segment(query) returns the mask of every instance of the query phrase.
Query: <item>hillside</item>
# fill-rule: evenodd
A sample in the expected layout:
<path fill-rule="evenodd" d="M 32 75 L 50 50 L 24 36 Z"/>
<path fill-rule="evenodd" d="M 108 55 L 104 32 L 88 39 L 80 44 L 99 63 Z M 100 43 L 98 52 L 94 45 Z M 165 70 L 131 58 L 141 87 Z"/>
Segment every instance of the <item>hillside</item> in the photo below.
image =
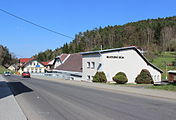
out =
<path fill-rule="evenodd" d="M 176 52 L 162 52 L 162 53 L 158 55 L 158 56 L 151 61 L 152 63 L 158 67 L 163 71 L 162 78 L 163 79 L 165 79 L 167 74 L 165 73 L 169 70 L 175 70 L 176 68 Z"/>
<path fill-rule="evenodd" d="M 121 26 L 119 25 L 113 26 L 109 26 L 102 28 L 96 28 L 92 30 L 88 30 L 84 32 L 81 32 L 75 35 L 75 39 L 71 42 L 68 45 L 67 43 L 63 45 L 63 47 L 55 49 L 54 51 L 50 50 L 48 50 L 44 52 L 42 52 L 37 55 L 34 57 L 41 61 L 45 60 L 46 61 L 52 59 L 53 56 L 56 56 L 62 53 L 73 53 L 100 49 L 101 44 L 103 48 L 103 49 L 112 48 L 114 48 L 126 46 L 138 46 L 148 51 L 148 55 L 147 56 L 151 59 L 153 59 L 153 56 L 164 51 L 176 51 L 176 16 L 174 16 L 172 17 L 153 19 L 144 20 L 136 22 L 129 23 Z M 47 55 L 49 52 L 49 56 Z"/>

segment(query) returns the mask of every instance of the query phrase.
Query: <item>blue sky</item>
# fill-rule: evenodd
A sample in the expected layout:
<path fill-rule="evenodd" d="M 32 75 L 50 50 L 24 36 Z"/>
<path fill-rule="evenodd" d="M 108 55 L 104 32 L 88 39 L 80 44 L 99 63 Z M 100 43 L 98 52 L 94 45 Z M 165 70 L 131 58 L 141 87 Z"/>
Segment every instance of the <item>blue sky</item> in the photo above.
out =
<path fill-rule="evenodd" d="M 176 15 L 176 0 L 0 0 L 0 8 L 23 18 L 56 31 L 67 35 L 73 37 L 79 32 L 84 32 L 84 31 L 93 29 L 97 27 L 104 27 L 110 25 L 122 25 L 129 22 L 132 22 L 150 18 L 167 17 Z M 17 57 L 30 57 L 39 52 L 49 49 L 53 50 L 61 46 L 65 43 L 68 43 L 73 40 L 47 31 L 32 25 L 24 22 L 6 14 L 0 11 L 0 44 L 7 46 L 11 52 L 15 53 Z"/>

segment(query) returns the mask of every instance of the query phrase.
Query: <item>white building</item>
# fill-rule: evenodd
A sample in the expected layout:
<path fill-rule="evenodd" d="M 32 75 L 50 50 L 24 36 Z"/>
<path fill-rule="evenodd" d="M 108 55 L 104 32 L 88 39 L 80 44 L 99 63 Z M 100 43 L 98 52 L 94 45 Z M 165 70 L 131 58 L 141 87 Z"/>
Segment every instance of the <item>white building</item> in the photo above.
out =
<path fill-rule="evenodd" d="M 24 64 L 21 68 L 22 72 L 38 73 L 44 73 L 46 68 L 45 65 L 41 63 L 34 59 L 32 60 L 31 60 Z"/>
<path fill-rule="evenodd" d="M 128 83 L 135 83 L 135 79 L 142 69 L 147 69 L 150 73 L 151 74 L 154 81 L 155 82 L 161 81 L 161 75 L 162 71 L 155 66 L 148 62 L 146 58 L 141 54 L 139 50 L 138 50 L 134 47 L 123 47 L 125 48 L 120 48 L 103 50 L 97 51 L 85 52 L 81 53 L 83 58 L 82 64 L 83 70 L 83 80 L 90 81 L 92 81 L 93 77 L 96 73 L 97 71 L 102 72 L 104 72 L 106 76 L 108 82 L 112 82 L 113 81 L 112 78 L 119 72 L 124 72 L 126 75 L 128 79 Z"/>
<path fill-rule="evenodd" d="M 12 71 L 15 71 L 17 68 L 15 64 L 8 67 L 8 69 Z"/>

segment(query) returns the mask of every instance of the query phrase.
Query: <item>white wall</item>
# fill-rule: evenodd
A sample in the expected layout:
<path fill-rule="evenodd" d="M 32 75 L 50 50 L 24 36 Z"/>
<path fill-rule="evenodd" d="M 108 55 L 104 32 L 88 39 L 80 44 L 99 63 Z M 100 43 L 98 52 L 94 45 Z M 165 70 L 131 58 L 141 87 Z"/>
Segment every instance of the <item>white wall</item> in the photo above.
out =
<path fill-rule="evenodd" d="M 103 61 L 103 70 L 105 73 L 107 77 L 108 81 L 113 81 L 112 78 L 113 77 L 114 77 L 116 73 L 120 72 L 124 72 L 126 75 L 128 79 L 128 83 L 134 83 L 136 78 L 139 73 L 140 75 L 140 73 L 142 69 L 146 69 L 149 70 L 150 74 L 153 76 L 159 76 L 158 79 L 154 79 L 154 82 L 159 81 L 161 81 L 161 73 L 152 67 L 148 65 L 147 64 L 139 55 L 135 50 L 131 49 L 132 50 L 128 50 L 116 52 L 111 52 L 103 54 L 102 53 Z M 123 59 L 117 58 L 107 58 L 107 56 L 119 56 L 123 57 Z"/>
<path fill-rule="evenodd" d="M 62 64 L 59 58 L 56 58 L 55 65 L 54 63 L 54 68 L 55 68 Z"/>
<path fill-rule="evenodd" d="M 37 73 L 44 73 L 46 68 L 40 63 L 35 60 L 34 61 L 27 63 L 23 69 L 24 72 Z M 36 66 L 37 64 L 38 66 L 39 67 Z"/>
<path fill-rule="evenodd" d="M 9 70 L 14 71 L 15 71 L 15 67 L 14 67 L 11 65 L 12 66 L 8 67 Z"/>
<path fill-rule="evenodd" d="M 82 60 L 83 74 L 83 79 L 88 81 L 92 81 L 92 76 L 96 75 L 94 74 L 99 70 L 97 69 L 100 63 L 101 59 L 100 55 L 98 54 L 96 55 L 87 55 L 83 56 L 83 60 L 82 58 L 83 62 Z M 95 66 L 93 69 L 92 66 L 92 62 L 95 62 Z M 90 67 L 89 69 L 87 65 L 88 61 L 90 63 Z M 90 76 L 90 79 L 88 79 L 88 76 Z"/>
<path fill-rule="evenodd" d="M 128 81 L 128 83 L 134 83 L 137 76 L 141 71 L 143 69 L 147 69 L 153 77 L 154 82 L 161 81 L 161 73 L 152 67 L 148 65 L 136 51 L 132 49 L 129 50 L 121 51 L 108 52 L 104 53 L 101 54 L 102 55 L 100 58 L 100 54 L 99 54 L 93 55 L 83 55 L 83 79 L 86 80 L 87 80 L 87 76 L 90 75 L 91 77 L 94 76 L 97 71 L 98 71 L 97 68 L 100 63 L 102 63 L 102 67 L 101 68 L 103 72 L 105 72 L 106 77 L 109 82 L 113 81 L 112 78 L 115 74 L 119 72 L 123 72 L 127 75 Z M 87 62 L 95 62 L 95 69 L 87 68 Z M 107 58 L 107 56 L 112 57 L 110 56 L 122 57 L 120 58 Z M 101 71 L 100 69 L 99 71 Z M 92 78 L 91 79 L 92 81 Z"/>

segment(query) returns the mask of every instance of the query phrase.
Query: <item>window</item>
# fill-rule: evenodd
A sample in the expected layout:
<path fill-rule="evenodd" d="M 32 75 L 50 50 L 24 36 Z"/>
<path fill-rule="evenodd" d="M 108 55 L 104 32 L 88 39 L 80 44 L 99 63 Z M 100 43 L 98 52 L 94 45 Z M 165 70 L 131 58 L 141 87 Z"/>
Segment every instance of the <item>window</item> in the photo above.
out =
<path fill-rule="evenodd" d="M 95 62 L 91 62 L 91 68 L 94 69 L 95 67 Z"/>
<path fill-rule="evenodd" d="M 90 68 L 90 62 L 87 62 L 87 68 Z"/>
<path fill-rule="evenodd" d="M 154 75 L 154 80 L 156 80 L 156 75 Z"/>
<path fill-rule="evenodd" d="M 90 75 L 87 75 L 87 80 L 90 80 Z"/>
<path fill-rule="evenodd" d="M 159 80 L 159 74 L 157 77 L 157 80 Z"/>
<path fill-rule="evenodd" d="M 174 76 L 174 80 L 176 80 L 176 76 Z"/>

